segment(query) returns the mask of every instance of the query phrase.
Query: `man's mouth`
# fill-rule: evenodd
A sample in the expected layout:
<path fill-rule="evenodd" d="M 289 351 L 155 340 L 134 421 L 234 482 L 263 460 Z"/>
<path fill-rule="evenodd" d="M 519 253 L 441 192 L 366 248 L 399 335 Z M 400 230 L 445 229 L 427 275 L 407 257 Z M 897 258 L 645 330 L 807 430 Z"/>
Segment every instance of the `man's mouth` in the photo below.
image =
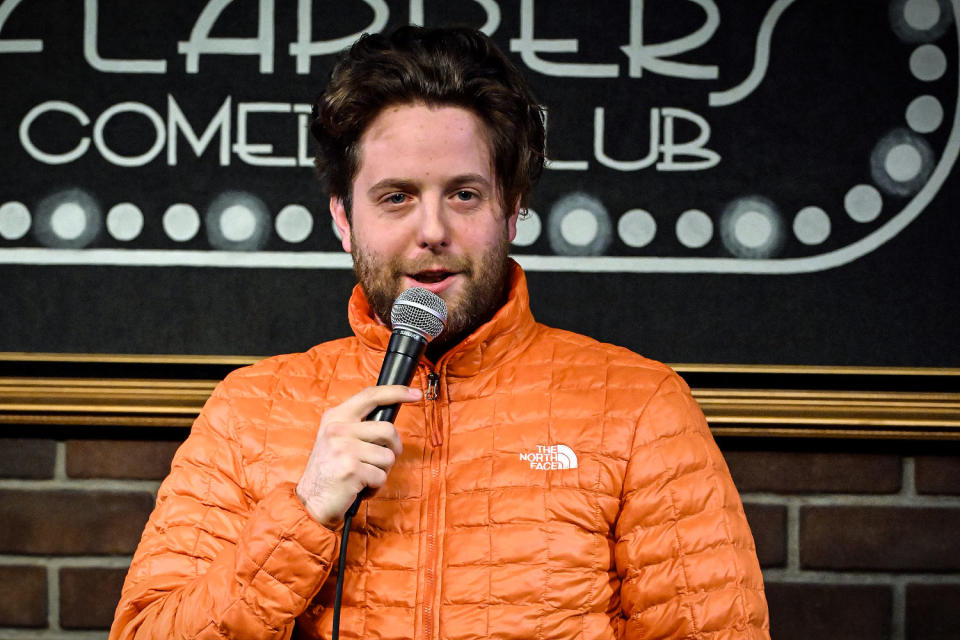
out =
<path fill-rule="evenodd" d="M 426 284 L 431 284 L 440 282 L 453 275 L 453 272 L 442 270 L 427 270 L 412 274 L 410 277 L 419 282 Z"/>

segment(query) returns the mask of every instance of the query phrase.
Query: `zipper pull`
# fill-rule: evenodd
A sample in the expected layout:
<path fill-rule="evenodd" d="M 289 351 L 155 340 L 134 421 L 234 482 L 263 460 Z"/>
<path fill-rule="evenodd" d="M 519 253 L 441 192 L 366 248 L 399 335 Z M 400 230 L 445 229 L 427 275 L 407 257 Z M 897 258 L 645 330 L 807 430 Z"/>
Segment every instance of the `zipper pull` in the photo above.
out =
<path fill-rule="evenodd" d="M 426 400 L 436 400 L 438 396 L 438 391 L 439 375 L 434 372 L 428 373 L 428 387 L 425 396 Z"/>

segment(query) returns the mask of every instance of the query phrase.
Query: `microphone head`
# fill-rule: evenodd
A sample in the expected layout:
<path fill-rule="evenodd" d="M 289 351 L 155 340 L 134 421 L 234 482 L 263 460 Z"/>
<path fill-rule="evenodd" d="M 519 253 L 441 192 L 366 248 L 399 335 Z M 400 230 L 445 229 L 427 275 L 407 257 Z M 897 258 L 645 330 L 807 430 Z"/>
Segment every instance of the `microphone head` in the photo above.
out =
<path fill-rule="evenodd" d="M 418 286 L 403 291 L 396 299 L 391 310 L 391 323 L 395 329 L 400 328 L 413 331 L 420 335 L 428 342 L 437 337 L 443 331 L 447 317 L 447 308 L 444 300 L 435 294 Z"/>

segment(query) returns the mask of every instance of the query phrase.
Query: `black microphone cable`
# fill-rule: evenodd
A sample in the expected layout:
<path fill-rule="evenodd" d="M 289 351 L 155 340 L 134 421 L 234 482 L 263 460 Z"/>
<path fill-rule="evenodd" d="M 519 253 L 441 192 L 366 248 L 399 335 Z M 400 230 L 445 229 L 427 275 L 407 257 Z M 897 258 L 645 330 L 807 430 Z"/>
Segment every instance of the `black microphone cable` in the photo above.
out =
<path fill-rule="evenodd" d="M 350 529 L 353 516 L 357 513 L 360 502 L 359 496 L 345 513 L 341 536 L 341 540 L 338 561 L 338 573 L 336 582 L 332 626 L 332 640 L 339 640 L 339 629 L 343 584 L 346 561 L 346 553 Z"/>

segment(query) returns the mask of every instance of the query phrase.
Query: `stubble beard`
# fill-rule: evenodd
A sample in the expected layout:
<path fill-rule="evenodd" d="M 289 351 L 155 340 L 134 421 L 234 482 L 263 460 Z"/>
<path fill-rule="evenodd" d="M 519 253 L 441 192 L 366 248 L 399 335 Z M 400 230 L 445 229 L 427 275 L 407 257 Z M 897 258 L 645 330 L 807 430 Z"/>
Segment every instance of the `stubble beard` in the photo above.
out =
<path fill-rule="evenodd" d="M 452 272 L 457 272 L 465 277 L 464 287 L 452 299 L 445 299 L 448 315 L 444 331 L 428 345 L 428 356 L 434 361 L 494 315 L 505 302 L 509 272 L 508 262 L 509 242 L 505 229 L 501 239 L 476 261 L 463 257 L 443 255 L 427 256 L 422 260 L 410 263 L 396 257 L 385 260 L 362 250 L 351 233 L 352 256 L 355 274 L 371 307 L 389 327 L 393 303 L 403 289 L 402 278 L 405 274 L 418 272 L 439 265 Z"/>

